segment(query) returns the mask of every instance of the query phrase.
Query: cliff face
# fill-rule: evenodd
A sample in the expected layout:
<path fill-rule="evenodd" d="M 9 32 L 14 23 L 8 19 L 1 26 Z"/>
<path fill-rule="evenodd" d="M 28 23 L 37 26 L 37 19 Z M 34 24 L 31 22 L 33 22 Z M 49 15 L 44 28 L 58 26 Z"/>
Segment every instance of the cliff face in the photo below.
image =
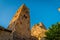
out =
<path fill-rule="evenodd" d="M 34 26 L 33 27 L 30 31 L 30 20 L 29 9 L 23 4 L 17 11 L 13 18 L 12 19 L 8 27 L 8 29 L 0 28 L 0 40 L 39 40 L 37 39 L 41 40 L 38 38 L 42 38 L 45 37 L 46 28 L 45 27 L 42 23 L 38 24 L 37 24 Z"/>
<path fill-rule="evenodd" d="M 0 28 L 0 40 L 30 40 L 30 37 L 31 37 L 31 31 L 30 31 L 30 15 L 29 15 L 29 9 L 24 4 L 17 10 L 16 14 L 14 16 L 10 22 L 9 26 L 8 26 L 8 29 Z M 8 29 L 9 29 L 9 30 Z M 10 31 L 11 30 L 11 31 Z"/>
<path fill-rule="evenodd" d="M 41 23 L 34 25 L 31 30 L 31 35 L 38 38 L 40 40 L 42 40 L 40 39 L 45 37 L 45 35 L 46 29 L 44 25 Z"/>
<path fill-rule="evenodd" d="M 8 29 L 12 30 L 13 35 L 15 38 L 13 39 L 17 38 L 26 39 L 30 38 L 31 34 L 30 27 L 30 20 L 29 9 L 23 4 L 17 11 L 10 23 L 9 27 L 8 28 Z"/>

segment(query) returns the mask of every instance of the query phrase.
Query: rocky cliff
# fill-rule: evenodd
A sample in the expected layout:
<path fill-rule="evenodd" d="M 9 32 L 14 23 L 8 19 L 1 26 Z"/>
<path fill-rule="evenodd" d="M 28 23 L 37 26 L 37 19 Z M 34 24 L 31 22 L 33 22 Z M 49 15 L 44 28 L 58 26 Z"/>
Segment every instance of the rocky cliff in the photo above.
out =
<path fill-rule="evenodd" d="M 44 37 L 45 37 L 46 28 L 45 27 L 43 24 L 44 23 L 40 23 L 33 26 L 31 30 L 30 29 L 30 19 L 29 10 L 25 5 L 24 3 L 17 11 L 16 13 L 10 22 L 9 27 L 8 25 L 8 29 L 2 28 L 0 28 L 0 40 L 38 40 L 39 38 L 39 40 Z"/>
<path fill-rule="evenodd" d="M 40 39 L 45 37 L 45 35 L 46 29 L 44 25 L 42 24 L 44 23 L 38 23 L 40 24 L 36 24 L 32 27 L 31 31 L 31 35 L 38 38 L 40 40 L 42 40 Z"/>
<path fill-rule="evenodd" d="M 14 38 L 14 40 L 15 40 L 18 39 L 16 40 L 22 39 L 20 40 L 25 39 L 26 40 L 30 38 L 31 34 L 30 27 L 30 19 L 29 10 L 25 5 L 24 3 L 17 11 L 16 13 L 10 22 L 10 24 L 8 28 L 8 29 L 12 30 Z"/>

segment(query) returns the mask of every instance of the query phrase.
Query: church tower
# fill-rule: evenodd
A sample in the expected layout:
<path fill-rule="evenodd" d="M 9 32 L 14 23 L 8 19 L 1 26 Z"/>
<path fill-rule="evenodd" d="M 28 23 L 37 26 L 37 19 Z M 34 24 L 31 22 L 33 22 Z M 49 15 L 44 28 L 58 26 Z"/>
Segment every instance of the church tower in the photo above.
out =
<path fill-rule="evenodd" d="M 14 34 L 13 35 L 14 35 L 14 37 L 18 38 L 18 37 L 25 39 L 24 38 L 30 38 L 30 36 L 31 34 L 30 34 L 30 15 L 29 15 L 29 9 L 25 6 L 25 4 L 22 5 L 17 11 L 12 20 L 12 19 L 8 28 L 9 30 L 12 30 L 12 31 Z M 17 37 L 18 36 L 18 37 Z"/>

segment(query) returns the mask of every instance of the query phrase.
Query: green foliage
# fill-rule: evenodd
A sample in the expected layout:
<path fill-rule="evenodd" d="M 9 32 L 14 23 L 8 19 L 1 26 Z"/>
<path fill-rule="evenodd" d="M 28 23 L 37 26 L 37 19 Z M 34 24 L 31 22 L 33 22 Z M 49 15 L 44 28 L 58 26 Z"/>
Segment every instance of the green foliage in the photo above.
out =
<path fill-rule="evenodd" d="M 53 25 L 48 29 L 48 31 L 46 33 L 46 40 L 60 40 L 60 23 L 58 23 Z"/>

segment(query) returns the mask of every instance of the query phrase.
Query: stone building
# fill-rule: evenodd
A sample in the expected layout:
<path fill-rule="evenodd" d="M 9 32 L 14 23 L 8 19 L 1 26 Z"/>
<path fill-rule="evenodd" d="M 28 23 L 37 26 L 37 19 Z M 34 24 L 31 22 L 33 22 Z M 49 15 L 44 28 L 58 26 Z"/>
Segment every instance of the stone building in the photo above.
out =
<path fill-rule="evenodd" d="M 29 9 L 23 4 L 17 11 L 16 13 L 10 22 L 10 23 L 7 29 L 0 27 L 0 40 L 38 40 L 38 37 L 37 39 L 38 35 L 42 35 L 41 37 L 41 39 L 43 35 L 44 37 L 45 30 L 46 30 L 44 26 L 41 25 L 43 24 L 39 24 L 37 27 L 37 25 L 32 28 L 32 30 L 30 30 L 30 20 Z M 37 33 L 36 34 L 36 32 L 37 32 Z M 37 35 L 37 36 L 36 36 L 36 35 Z"/>

